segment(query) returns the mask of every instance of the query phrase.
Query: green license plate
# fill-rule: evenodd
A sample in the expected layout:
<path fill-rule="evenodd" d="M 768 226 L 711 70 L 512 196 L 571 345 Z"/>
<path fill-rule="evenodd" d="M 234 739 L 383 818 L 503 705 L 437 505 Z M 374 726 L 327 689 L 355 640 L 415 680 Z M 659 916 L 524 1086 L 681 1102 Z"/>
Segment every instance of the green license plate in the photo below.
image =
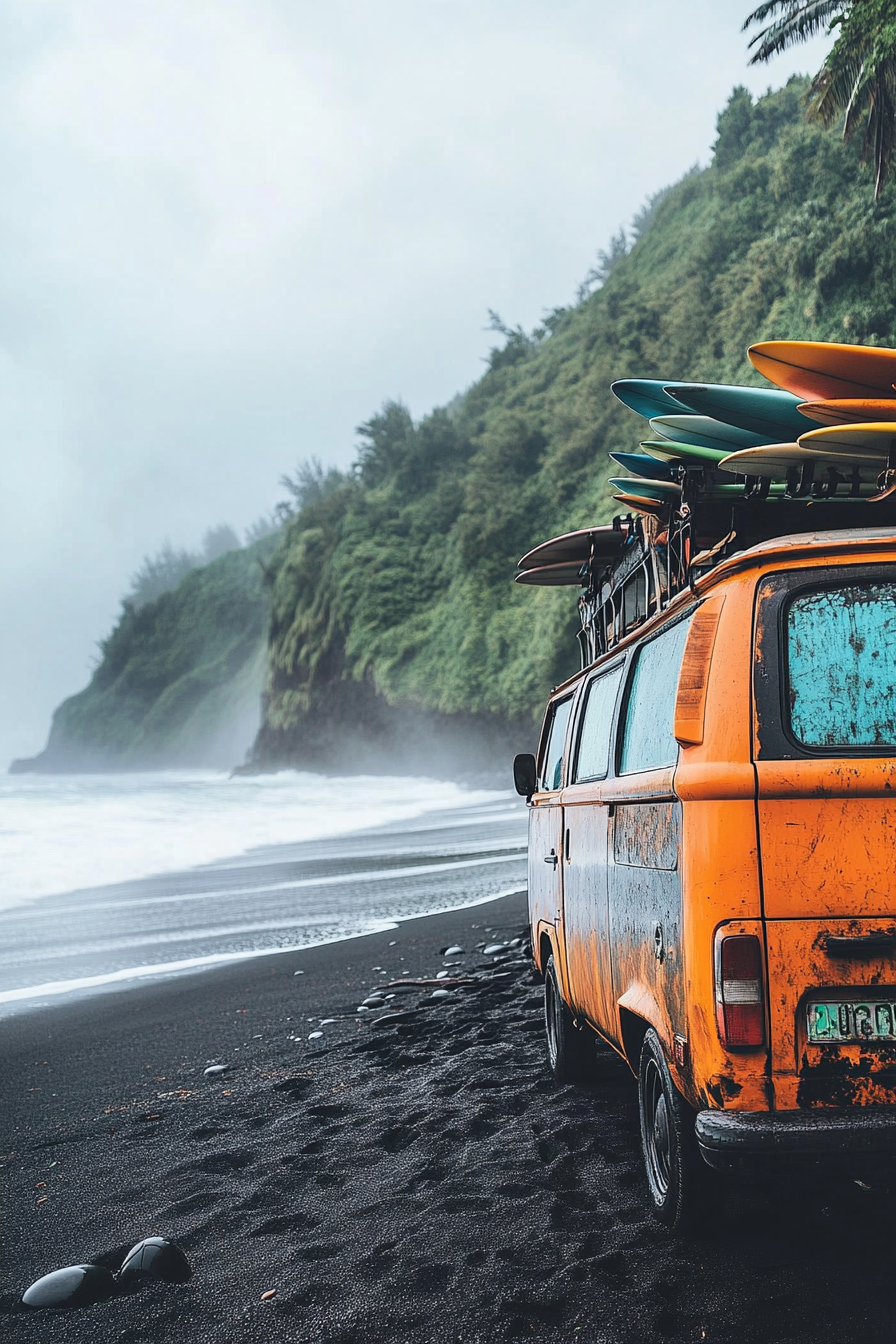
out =
<path fill-rule="evenodd" d="M 807 1010 L 808 1038 L 810 1042 L 824 1043 L 833 1042 L 896 1042 L 896 1001 L 888 1000 L 856 1000 L 810 1003 Z"/>

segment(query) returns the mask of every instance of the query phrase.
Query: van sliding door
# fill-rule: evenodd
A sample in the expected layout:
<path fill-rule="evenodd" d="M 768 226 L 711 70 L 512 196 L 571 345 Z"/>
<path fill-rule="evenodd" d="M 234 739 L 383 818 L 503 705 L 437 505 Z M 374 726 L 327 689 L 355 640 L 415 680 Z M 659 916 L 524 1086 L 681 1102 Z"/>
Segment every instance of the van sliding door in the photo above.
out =
<path fill-rule="evenodd" d="M 601 795 L 608 772 L 612 729 L 624 664 L 621 660 L 592 679 L 586 686 L 574 739 L 575 745 L 569 787 L 564 791 L 563 894 L 563 920 L 570 1006 L 576 1014 L 584 1017 L 611 1039 L 617 1040 L 609 939 L 607 874 L 608 806 Z"/>

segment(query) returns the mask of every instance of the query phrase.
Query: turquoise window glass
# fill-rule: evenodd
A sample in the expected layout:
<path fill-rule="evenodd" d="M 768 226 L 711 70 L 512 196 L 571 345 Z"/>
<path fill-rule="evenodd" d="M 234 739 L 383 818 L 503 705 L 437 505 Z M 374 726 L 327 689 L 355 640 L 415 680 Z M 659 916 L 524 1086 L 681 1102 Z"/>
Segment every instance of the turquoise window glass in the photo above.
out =
<path fill-rule="evenodd" d="M 794 737 L 809 748 L 896 746 L 896 582 L 870 582 L 861 584 L 821 590 L 795 598 L 787 611 L 786 632 L 790 725 Z"/>

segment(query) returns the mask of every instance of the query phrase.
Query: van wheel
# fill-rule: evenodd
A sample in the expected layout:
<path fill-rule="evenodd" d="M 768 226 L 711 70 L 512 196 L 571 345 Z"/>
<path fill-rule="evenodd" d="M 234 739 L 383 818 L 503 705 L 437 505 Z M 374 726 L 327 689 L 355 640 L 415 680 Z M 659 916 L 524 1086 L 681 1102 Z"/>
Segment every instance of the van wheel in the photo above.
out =
<path fill-rule="evenodd" d="M 549 1065 L 556 1080 L 563 1083 L 581 1081 L 587 1073 L 593 1052 L 593 1042 L 589 1031 L 577 1027 L 570 1011 L 562 998 L 554 959 L 552 954 L 548 959 L 545 971 L 544 988 L 544 1011 Z"/>
<path fill-rule="evenodd" d="M 639 1073 L 639 1102 L 641 1142 L 653 1213 L 658 1220 L 673 1230 L 682 1230 L 693 1225 L 706 1202 L 710 1174 L 699 1154 L 694 1129 L 694 1114 L 672 1082 L 658 1034 L 651 1028 L 646 1033 L 641 1051 Z"/>

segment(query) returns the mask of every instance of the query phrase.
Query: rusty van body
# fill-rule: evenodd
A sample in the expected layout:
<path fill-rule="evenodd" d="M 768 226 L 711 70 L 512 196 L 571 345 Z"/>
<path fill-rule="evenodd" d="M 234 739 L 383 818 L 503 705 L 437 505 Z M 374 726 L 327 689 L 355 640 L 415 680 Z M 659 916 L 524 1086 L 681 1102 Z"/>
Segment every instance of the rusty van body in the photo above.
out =
<path fill-rule="evenodd" d="M 777 1160 L 875 1160 L 896 1153 L 896 527 L 799 534 L 772 538 L 734 554 L 685 585 L 665 606 L 643 604 L 637 620 L 549 698 L 536 758 L 522 758 L 522 790 L 529 795 L 529 900 L 533 956 L 545 980 L 549 1054 L 555 1074 L 574 1075 L 593 1032 L 623 1056 L 639 1078 L 642 1144 L 655 1213 L 675 1227 L 688 1217 L 710 1168 L 729 1170 Z"/>

